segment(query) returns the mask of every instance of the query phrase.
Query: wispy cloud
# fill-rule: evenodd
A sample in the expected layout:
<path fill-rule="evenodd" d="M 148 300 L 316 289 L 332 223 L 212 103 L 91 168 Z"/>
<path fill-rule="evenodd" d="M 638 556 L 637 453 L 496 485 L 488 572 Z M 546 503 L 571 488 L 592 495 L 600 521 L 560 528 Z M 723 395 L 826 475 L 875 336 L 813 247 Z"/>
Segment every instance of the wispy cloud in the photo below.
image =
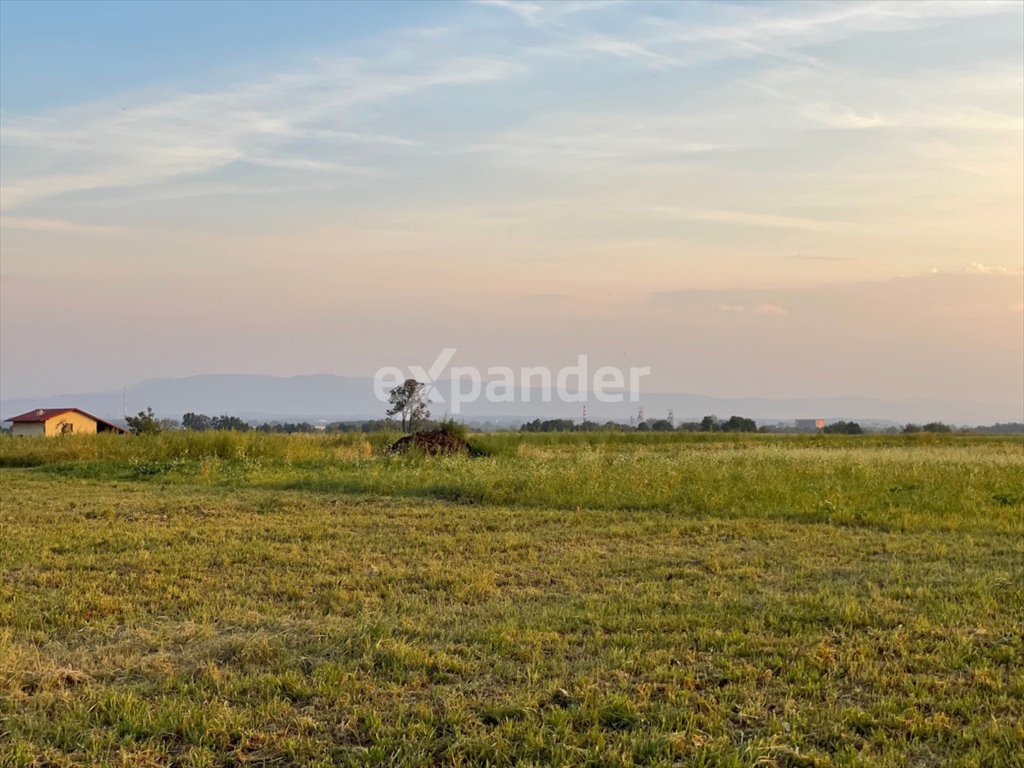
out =
<path fill-rule="evenodd" d="M 11 211 L 64 193 L 152 184 L 198 176 L 237 162 L 306 173 L 362 176 L 372 173 L 374 164 L 415 154 L 486 154 L 508 161 L 544 165 L 552 159 L 656 163 L 667 158 L 767 143 L 755 124 L 783 125 L 784 116 L 743 102 L 743 88 L 753 88 L 791 109 L 805 124 L 838 129 L 902 128 L 1016 135 L 1024 128 L 1022 116 L 967 102 L 946 104 L 941 89 L 901 110 L 903 89 L 823 62 L 814 46 L 858 34 L 899 31 L 971 17 L 1020 14 L 1019 4 L 994 2 L 839 3 L 704 7 L 711 20 L 694 24 L 687 13 L 673 14 L 609 2 L 538 3 L 527 0 L 480 0 L 514 25 L 524 22 L 530 36 L 511 44 L 491 27 L 474 28 L 468 19 L 455 19 L 451 26 L 393 33 L 373 51 L 341 57 L 328 52 L 300 66 L 260 79 L 221 88 L 84 105 L 44 115 L 4 115 L 2 142 L 7 152 L 23 150 L 55 158 L 31 171 L 3 167 L 1 206 Z M 557 75 L 561 56 L 635 63 L 661 71 L 726 59 L 767 56 L 766 67 L 724 87 L 719 98 L 707 97 L 696 112 L 679 119 L 675 103 L 640 117 L 568 104 L 556 114 L 516 116 L 486 131 L 467 121 L 467 135 L 451 142 L 427 142 L 417 134 L 418 126 L 379 120 L 391 103 L 451 87 L 498 86 L 527 71 L 541 80 Z M 773 228 L 819 227 L 790 217 L 711 212 L 706 219 Z M 957 89 L 978 93 L 968 82 L 988 82 L 985 72 L 957 73 Z M 996 82 L 1016 86 L 1017 70 L 1003 63 Z M 836 82 L 855 83 L 836 101 Z M 516 104 L 514 92 L 495 103 Z"/>
<path fill-rule="evenodd" d="M 640 43 L 603 37 L 593 37 L 580 40 L 580 46 L 587 50 L 610 54 L 619 58 L 637 60 L 658 68 L 673 66 L 681 66 L 682 62 L 677 58 L 651 50 Z"/>
<path fill-rule="evenodd" d="M 848 222 L 766 213 L 744 211 L 691 209 L 665 206 L 657 206 L 652 209 L 655 213 L 678 219 L 774 229 L 789 229 L 828 232 L 848 230 L 852 227 Z"/>
<path fill-rule="evenodd" d="M 836 103 L 811 103 L 802 107 L 800 111 L 810 121 L 829 128 L 848 129 L 901 128 L 1020 134 L 1024 129 L 1024 117 L 975 108 L 887 113 L 860 113 L 849 107 Z"/>
<path fill-rule="evenodd" d="M 1002 265 L 988 265 L 980 263 L 972 263 L 964 270 L 970 274 L 989 275 L 1024 275 L 1024 270 L 1019 267 L 1009 267 Z"/>
<path fill-rule="evenodd" d="M 912 29 L 929 22 L 998 14 L 1012 15 L 1019 12 L 1019 6 L 1011 0 L 991 2 L 983 0 L 918 0 L 914 2 L 895 3 L 875 0 L 869 2 L 822 2 L 810 6 L 802 4 L 783 4 L 780 12 L 757 6 L 742 7 L 729 22 L 698 25 L 671 24 L 666 31 L 673 39 L 687 42 L 756 43 L 757 49 L 733 49 L 732 53 L 742 53 L 746 50 L 766 51 L 789 47 L 801 47 L 831 41 L 864 32 L 886 32 Z"/>
<path fill-rule="evenodd" d="M 485 141 L 451 149 L 450 154 L 491 154 L 506 162 L 533 161 L 546 163 L 557 157 L 579 160 L 625 160 L 653 162 L 673 157 L 711 152 L 722 147 L 718 144 L 704 140 L 698 131 L 677 124 L 661 115 L 647 121 L 641 114 L 624 119 L 620 116 L 601 114 L 564 114 L 496 135 Z"/>
<path fill-rule="evenodd" d="M 80 223 L 65 220 L 2 216 L 0 220 L 0 229 L 79 234 L 110 234 L 124 231 L 123 227 L 117 226 Z"/>
<path fill-rule="evenodd" d="M 488 6 L 507 11 L 532 24 L 539 24 L 545 13 L 544 5 L 538 2 L 532 2 L 529 0 L 474 0 L 478 5 Z"/>
<path fill-rule="evenodd" d="M 795 255 L 787 256 L 786 258 L 791 260 L 808 261 L 820 261 L 824 262 L 847 261 L 851 261 L 852 257 L 847 256 L 825 255 L 815 255 L 797 254 Z"/>
<path fill-rule="evenodd" d="M 624 2 L 626 0 L 562 0 L 558 2 L 536 2 L 532 0 L 474 0 L 475 4 L 487 6 L 509 12 L 533 25 L 558 25 L 566 18 L 578 13 L 600 11 Z"/>
<path fill-rule="evenodd" d="M 400 136 L 338 128 L 357 118 L 357 108 L 433 89 L 486 83 L 511 77 L 522 70 L 522 65 L 502 58 L 432 54 L 426 62 L 413 59 L 395 62 L 360 59 L 318 60 L 306 68 L 220 91 L 185 93 L 160 100 L 143 100 L 122 108 L 115 102 L 85 105 L 42 117 L 14 116 L 4 118 L 2 140 L 8 152 L 18 147 L 60 156 L 73 172 L 25 174 L 4 170 L 1 202 L 7 211 L 61 193 L 145 184 L 199 174 L 240 161 L 281 168 L 342 173 L 366 173 L 366 168 L 348 160 L 356 156 L 351 145 L 373 145 L 396 152 L 417 145 L 414 140 Z"/>
<path fill-rule="evenodd" d="M 768 303 L 759 303 L 754 305 L 734 304 L 720 303 L 717 307 L 719 311 L 729 313 L 744 313 L 749 312 L 752 314 L 766 316 L 784 316 L 789 313 L 786 309 L 776 304 Z"/>
<path fill-rule="evenodd" d="M 783 316 L 788 314 L 788 310 L 776 304 L 766 303 L 761 303 L 752 307 L 752 313 L 760 315 Z"/>

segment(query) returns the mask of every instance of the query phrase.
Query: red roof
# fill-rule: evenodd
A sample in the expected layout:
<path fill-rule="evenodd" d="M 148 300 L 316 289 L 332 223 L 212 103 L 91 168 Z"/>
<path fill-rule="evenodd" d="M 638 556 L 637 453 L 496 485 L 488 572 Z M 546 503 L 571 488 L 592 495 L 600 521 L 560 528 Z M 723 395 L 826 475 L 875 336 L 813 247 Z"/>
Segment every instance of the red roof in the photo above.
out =
<path fill-rule="evenodd" d="M 88 413 L 78 408 L 40 408 L 5 420 L 14 423 L 41 423 L 66 413 L 74 411 L 114 430 L 124 432 L 124 428 Z"/>

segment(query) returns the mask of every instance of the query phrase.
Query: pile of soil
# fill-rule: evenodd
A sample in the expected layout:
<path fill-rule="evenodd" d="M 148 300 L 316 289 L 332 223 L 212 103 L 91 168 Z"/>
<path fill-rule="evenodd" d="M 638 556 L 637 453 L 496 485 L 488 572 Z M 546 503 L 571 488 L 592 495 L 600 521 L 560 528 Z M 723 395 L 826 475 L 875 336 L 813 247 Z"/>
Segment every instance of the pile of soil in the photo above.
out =
<path fill-rule="evenodd" d="M 478 456 L 483 454 L 460 438 L 440 431 L 433 432 L 417 432 L 403 437 L 398 440 L 390 447 L 389 452 L 394 453 L 402 453 L 415 449 L 432 456 L 446 456 L 457 455 Z"/>

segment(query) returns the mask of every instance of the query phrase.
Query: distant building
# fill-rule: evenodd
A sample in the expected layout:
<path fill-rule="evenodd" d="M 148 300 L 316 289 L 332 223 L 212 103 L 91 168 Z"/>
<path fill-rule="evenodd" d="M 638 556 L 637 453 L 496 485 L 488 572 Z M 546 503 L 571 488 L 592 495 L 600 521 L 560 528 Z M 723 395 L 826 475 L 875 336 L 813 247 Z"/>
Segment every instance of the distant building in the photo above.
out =
<path fill-rule="evenodd" d="M 30 411 L 7 420 L 13 423 L 12 431 L 15 436 L 41 436 L 50 437 L 65 434 L 94 434 L 100 432 L 126 433 L 123 428 L 87 413 L 77 408 L 49 408 Z"/>
<path fill-rule="evenodd" d="M 826 424 L 825 419 L 797 419 L 794 423 L 795 428 L 799 431 L 814 432 L 824 428 Z"/>

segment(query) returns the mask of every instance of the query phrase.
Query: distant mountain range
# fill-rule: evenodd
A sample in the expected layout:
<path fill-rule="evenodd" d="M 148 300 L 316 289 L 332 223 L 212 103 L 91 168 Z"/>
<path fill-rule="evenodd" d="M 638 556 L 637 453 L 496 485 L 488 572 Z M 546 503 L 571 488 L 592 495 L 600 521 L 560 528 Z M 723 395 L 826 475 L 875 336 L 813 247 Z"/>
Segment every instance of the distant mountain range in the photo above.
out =
<path fill-rule="evenodd" d="M 130 414 L 151 406 L 159 416 L 178 417 L 187 412 L 233 415 L 251 421 L 342 421 L 383 418 L 385 405 L 375 398 L 372 378 L 324 374 L 287 377 L 232 374 L 215 374 L 178 378 L 161 378 L 144 381 L 127 389 L 127 409 Z M 762 422 L 812 418 L 851 419 L 872 423 L 897 423 L 937 421 L 971 425 L 1024 420 L 1024 402 L 1012 407 L 961 400 L 912 400 L 890 401 L 861 396 L 791 399 L 743 398 L 729 399 L 690 394 L 644 393 L 639 403 L 602 403 L 591 400 L 586 405 L 589 420 L 628 420 L 642 405 L 646 418 L 664 418 L 671 408 L 677 421 L 697 420 L 708 413 L 723 417 L 742 415 Z M 529 403 L 517 393 L 517 402 L 491 403 L 482 400 L 463 406 L 459 419 L 510 424 L 540 418 L 581 418 L 583 403 L 543 402 L 540 390 L 527 390 Z M 0 415 L 5 419 L 34 408 L 75 406 L 101 417 L 116 419 L 122 415 L 123 391 L 66 394 L 53 397 L 0 400 Z M 436 388 L 446 402 L 432 405 L 433 416 L 440 417 L 449 411 L 451 382 L 441 381 Z"/>

